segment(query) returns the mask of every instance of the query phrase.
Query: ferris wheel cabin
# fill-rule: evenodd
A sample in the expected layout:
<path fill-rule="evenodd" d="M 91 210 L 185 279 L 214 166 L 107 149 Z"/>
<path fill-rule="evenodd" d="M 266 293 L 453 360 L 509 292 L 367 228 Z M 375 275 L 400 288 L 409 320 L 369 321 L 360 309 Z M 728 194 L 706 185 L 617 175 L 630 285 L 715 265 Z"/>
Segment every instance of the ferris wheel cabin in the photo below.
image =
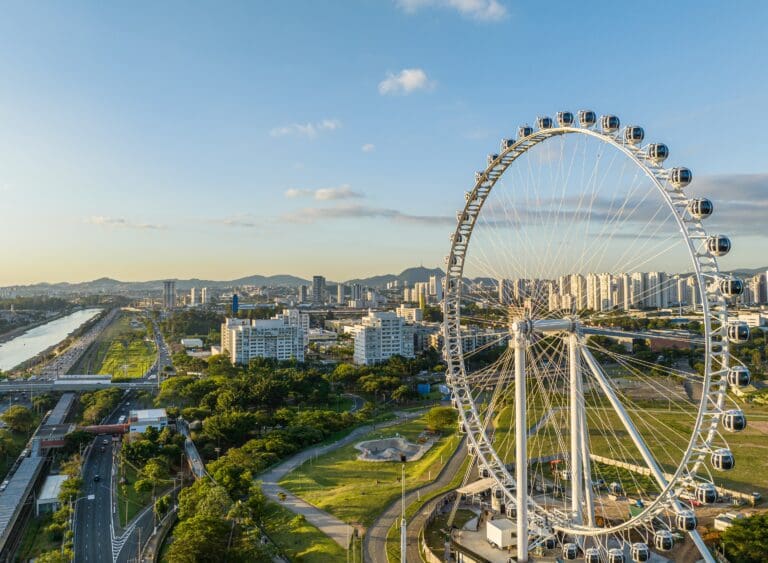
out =
<path fill-rule="evenodd" d="M 659 530 L 654 535 L 654 545 L 658 550 L 663 551 L 669 551 L 673 548 L 674 544 L 674 538 L 671 532 L 667 530 Z"/>
<path fill-rule="evenodd" d="M 732 387 L 744 387 L 750 384 L 751 378 L 750 370 L 745 366 L 738 365 L 730 368 L 727 375 L 728 384 Z"/>
<path fill-rule="evenodd" d="M 600 552 L 598 548 L 587 548 L 584 554 L 585 563 L 600 563 Z"/>
<path fill-rule="evenodd" d="M 727 327 L 728 339 L 733 343 L 741 343 L 748 342 L 750 338 L 750 329 L 746 322 L 734 322 Z"/>
<path fill-rule="evenodd" d="M 677 514 L 675 522 L 678 529 L 686 531 L 691 531 L 695 529 L 697 525 L 697 519 L 694 512 L 691 510 L 684 510 Z"/>
<path fill-rule="evenodd" d="M 565 111 L 563 112 L 557 112 L 556 117 L 557 122 L 560 127 L 569 127 L 573 125 L 574 121 L 574 115 L 570 112 Z"/>
<path fill-rule="evenodd" d="M 690 169 L 683 167 L 678 167 L 672 169 L 670 173 L 670 180 L 673 185 L 678 188 L 684 187 L 690 184 L 692 180 L 693 176 L 692 172 Z"/>
<path fill-rule="evenodd" d="M 613 548 L 608 551 L 608 563 L 624 563 L 624 554 L 622 550 L 617 548 Z"/>
<path fill-rule="evenodd" d="M 744 284 L 742 280 L 734 277 L 730 277 L 720 281 L 720 289 L 724 296 L 730 298 L 738 296 L 742 294 L 744 290 Z"/>
<path fill-rule="evenodd" d="M 669 154 L 669 150 L 666 144 L 660 143 L 653 143 L 648 146 L 647 153 L 648 158 L 653 162 L 657 164 L 661 163 L 668 158 Z"/>
<path fill-rule="evenodd" d="M 735 465 L 735 459 L 732 453 L 729 449 L 723 448 L 715 451 L 711 457 L 711 463 L 714 468 L 720 471 L 727 471 L 733 469 Z"/>
<path fill-rule="evenodd" d="M 500 149 L 502 152 L 508 150 L 515 143 L 515 139 L 509 138 L 504 138 L 506 139 L 502 139 L 500 145 Z"/>
<path fill-rule="evenodd" d="M 595 112 L 588 110 L 580 110 L 577 115 L 578 115 L 578 122 L 581 127 L 589 128 L 594 126 L 597 120 Z"/>
<path fill-rule="evenodd" d="M 614 133 L 619 129 L 620 125 L 620 121 L 618 117 L 614 115 L 605 115 L 601 117 L 601 128 L 604 133 Z"/>
<path fill-rule="evenodd" d="M 631 556 L 633 562 L 644 562 L 650 560 L 650 551 L 648 545 L 644 543 L 638 542 L 631 545 Z"/>
<path fill-rule="evenodd" d="M 716 257 L 721 257 L 727 255 L 731 248 L 731 241 L 726 235 L 712 235 L 707 238 L 707 244 L 706 242 L 707 250 Z"/>
<path fill-rule="evenodd" d="M 577 558 L 579 549 L 577 544 L 573 543 L 566 543 L 563 545 L 562 554 L 563 558 L 567 560 L 574 560 Z"/>
<path fill-rule="evenodd" d="M 725 429 L 730 432 L 738 432 L 746 428 L 747 423 L 745 413 L 739 409 L 733 409 L 725 412 L 722 418 L 722 422 Z"/>
<path fill-rule="evenodd" d="M 644 138 L 644 128 L 637 126 L 627 126 L 624 131 L 624 138 L 625 142 L 629 144 L 636 145 L 642 142 Z"/>
<path fill-rule="evenodd" d="M 688 209 L 691 215 L 697 219 L 701 220 L 712 215 L 714 208 L 712 201 L 706 198 L 699 198 L 691 200 L 689 204 Z"/>
<path fill-rule="evenodd" d="M 528 125 L 523 125 L 518 128 L 518 138 L 521 139 L 530 136 L 533 132 L 533 128 Z"/>
<path fill-rule="evenodd" d="M 697 486 L 695 492 L 695 497 L 697 501 L 703 504 L 713 504 L 717 501 L 718 495 L 717 491 L 714 486 L 710 483 L 702 483 Z"/>
<path fill-rule="evenodd" d="M 549 129 L 553 127 L 553 121 L 550 117 L 546 116 L 539 116 L 536 121 L 536 125 L 539 130 Z"/>

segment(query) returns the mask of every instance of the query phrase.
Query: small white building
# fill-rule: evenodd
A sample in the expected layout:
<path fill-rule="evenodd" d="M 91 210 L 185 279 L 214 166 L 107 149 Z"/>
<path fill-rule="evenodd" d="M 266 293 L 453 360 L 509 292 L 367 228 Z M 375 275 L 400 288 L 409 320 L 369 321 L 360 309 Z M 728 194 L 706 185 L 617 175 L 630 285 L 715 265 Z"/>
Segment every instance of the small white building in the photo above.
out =
<path fill-rule="evenodd" d="M 202 339 L 198 338 L 183 338 L 180 342 L 186 349 L 192 348 L 202 348 L 203 344 Z"/>
<path fill-rule="evenodd" d="M 167 426 L 168 422 L 167 417 L 167 413 L 165 409 L 149 409 L 131 410 L 129 413 L 129 422 L 130 426 L 129 431 L 132 432 L 143 433 L 147 428 L 152 427 L 160 431 Z"/>
<path fill-rule="evenodd" d="M 487 541 L 499 548 L 503 549 L 513 544 L 515 540 L 513 538 L 515 537 L 513 533 L 515 531 L 516 525 L 513 521 L 502 517 L 501 519 L 489 520 L 486 527 Z"/>
<path fill-rule="evenodd" d="M 68 475 L 48 475 L 45 480 L 36 502 L 36 516 L 39 516 L 41 512 L 54 512 L 60 508 L 59 496 L 63 483 L 68 479 Z"/>

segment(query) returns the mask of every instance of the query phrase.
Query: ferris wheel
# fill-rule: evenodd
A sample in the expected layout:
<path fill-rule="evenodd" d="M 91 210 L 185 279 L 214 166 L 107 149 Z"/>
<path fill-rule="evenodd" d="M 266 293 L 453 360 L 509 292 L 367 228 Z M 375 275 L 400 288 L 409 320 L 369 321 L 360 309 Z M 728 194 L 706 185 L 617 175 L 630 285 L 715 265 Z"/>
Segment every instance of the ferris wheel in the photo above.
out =
<path fill-rule="evenodd" d="M 743 281 L 720 272 L 717 260 L 732 249 L 728 236 L 707 234 L 702 223 L 714 213 L 713 201 L 696 194 L 691 170 L 682 166 L 664 167 L 670 151 L 663 143 L 644 144 L 645 130 L 637 125 L 621 126 L 618 116 L 563 112 L 520 127 L 516 139 L 503 139 L 498 154 L 490 154 L 458 214 L 446 267 L 443 332 L 448 384 L 481 479 L 487 479 L 493 508 L 515 521 L 517 561 L 527 561 L 530 552 L 553 550 L 563 558 L 618 563 L 649 560 L 651 553 L 675 550 L 675 532 L 687 533 L 706 561 L 714 561 L 697 531 L 696 505 L 715 503 L 722 491 L 715 486 L 715 476 L 736 466 L 724 436 L 746 428 L 744 412 L 728 406 L 728 389 L 749 384 L 749 370 L 735 361 L 728 348 L 749 339 L 748 325 L 728 319 L 728 303 L 744 291 Z M 686 323 L 676 328 L 664 311 L 671 308 Z"/>

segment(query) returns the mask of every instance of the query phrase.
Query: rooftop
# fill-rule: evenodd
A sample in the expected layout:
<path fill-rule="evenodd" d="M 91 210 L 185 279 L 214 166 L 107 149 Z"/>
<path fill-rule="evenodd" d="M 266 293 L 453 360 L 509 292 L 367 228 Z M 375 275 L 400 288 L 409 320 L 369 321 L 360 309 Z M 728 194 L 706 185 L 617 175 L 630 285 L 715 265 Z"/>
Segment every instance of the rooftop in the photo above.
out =
<path fill-rule="evenodd" d="M 140 420 L 155 419 L 167 417 L 166 409 L 161 408 L 157 409 L 150 409 L 130 410 L 130 418 L 131 420 L 135 419 Z"/>
<path fill-rule="evenodd" d="M 48 475 L 38 496 L 38 502 L 45 501 L 57 500 L 59 493 L 60 493 L 63 482 L 67 480 L 69 476 L 57 474 L 58 475 Z"/>

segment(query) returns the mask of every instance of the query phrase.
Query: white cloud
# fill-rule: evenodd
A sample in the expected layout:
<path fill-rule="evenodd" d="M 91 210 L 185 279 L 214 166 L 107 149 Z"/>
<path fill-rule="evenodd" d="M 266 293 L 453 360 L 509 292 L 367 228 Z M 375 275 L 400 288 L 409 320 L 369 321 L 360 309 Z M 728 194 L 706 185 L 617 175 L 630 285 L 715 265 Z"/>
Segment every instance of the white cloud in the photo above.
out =
<path fill-rule="evenodd" d="M 277 137 L 295 135 L 313 139 L 317 137 L 320 132 L 333 131 L 341 128 L 342 124 L 340 120 L 336 119 L 324 119 L 317 122 L 297 123 L 276 127 L 270 130 L 270 136 Z"/>
<path fill-rule="evenodd" d="M 103 216 L 93 216 L 85 220 L 86 223 L 102 226 L 114 227 L 145 230 L 162 230 L 166 228 L 165 225 L 146 223 L 138 223 L 129 221 L 124 218 L 119 218 Z"/>
<path fill-rule="evenodd" d="M 447 216 L 429 216 L 413 215 L 392 209 L 367 206 L 356 204 L 345 204 L 331 207 L 304 208 L 295 212 L 284 215 L 283 220 L 295 223 L 314 223 L 318 221 L 341 219 L 372 218 L 383 218 L 398 222 L 428 225 L 455 225 L 455 219 Z"/>
<path fill-rule="evenodd" d="M 314 189 L 302 189 L 292 188 L 285 191 L 285 196 L 292 199 L 308 197 L 320 201 L 340 200 L 361 198 L 365 196 L 361 193 L 353 191 L 349 185 L 346 184 L 338 187 L 334 187 Z"/>
<path fill-rule="evenodd" d="M 387 77 L 379 83 L 378 90 L 381 95 L 400 94 L 406 95 L 418 90 L 429 90 L 435 87 L 435 82 L 430 80 L 424 70 L 419 68 L 402 69 L 398 74 L 387 73 Z"/>
<path fill-rule="evenodd" d="M 374 151 L 375 149 L 375 145 L 371 143 L 367 143 L 363 145 L 362 144 L 361 150 L 364 152 L 369 153 Z"/>
<path fill-rule="evenodd" d="M 407 13 L 414 13 L 424 7 L 436 7 L 456 10 L 463 16 L 480 21 L 498 21 L 504 19 L 508 13 L 506 6 L 498 0 L 395 0 L 397 6 Z"/>

